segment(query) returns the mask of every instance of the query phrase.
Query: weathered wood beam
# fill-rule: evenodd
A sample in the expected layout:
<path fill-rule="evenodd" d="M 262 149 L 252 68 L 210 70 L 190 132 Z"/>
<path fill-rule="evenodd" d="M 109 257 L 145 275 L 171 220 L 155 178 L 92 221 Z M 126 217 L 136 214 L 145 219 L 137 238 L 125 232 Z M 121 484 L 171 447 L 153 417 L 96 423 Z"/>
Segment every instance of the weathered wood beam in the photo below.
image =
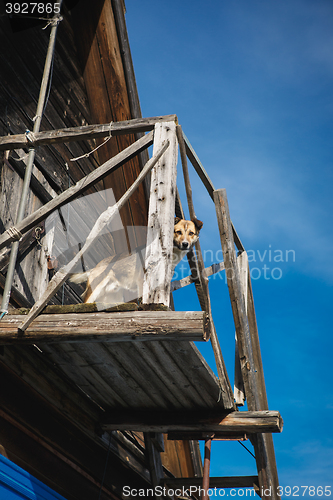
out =
<path fill-rule="evenodd" d="M 226 193 L 226 189 L 214 190 L 214 198 L 225 266 L 226 277 L 230 298 L 234 320 L 241 364 L 241 370 L 245 386 L 245 390 L 248 404 L 248 408 L 252 411 L 260 409 L 260 396 L 259 392 L 257 367 L 254 361 L 253 349 L 245 306 L 236 254 Z"/>
<path fill-rule="evenodd" d="M 258 485 L 258 476 L 235 476 L 231 477 L 209 477 L 209 488 L 240 488 L 253 487 Z M 192 478 L 165 478 L 160 482 L 170 489 L 175 489 L 183 487 L 190 489 L 192 487 L 190 494 L 194 494 L 199 492 L 199 489 L 202 485 L 202 477 L 194 477 Z"/>
<path fill-rule="evenodd" d="M 32 305 L 26 297 L 14 286 L 12 286 L 11 293 L 11 297 L 15 304 L 16 304 L 20 307 L 23 307 L 30 308 Z M 0 272 L 0 283 L 1 293 L 5 286 L 6 279 L 4 275 Z"/>
<path fill-rule="evenodd" d="M 43 314 L 37 317 L 23 334 L 18 331 L 22 321 L 22 315 L 9 315 L 3 318 L 0 323 L 0 345 L 13 344 L 33 344 L 41 342 L 53 343 L 64 342 L 111 342 L 134 341 L 169 340 L 206 341 L 209 337 L 209 323 L 207 315 L 200 311 L 191 312 L 169 311 L 129 311 L 131 312 L 95 313 Z"/>
<path fill-rule="evenodd" d="M 50 215 L 55 210 L 74 199 L 107 175 L 118 168 L 140 152 L 151 145 L 153 141 L 153 131 L 148 134 L 140 139 L 120 153 L 106 162 L 98 168 L 86 176 L 74 185 L 59 195 L 27 217 L 14 227 L 7 230 L 0 237 L 0 249 L 9 244 L 13 239 L 12 232 L 23 234 Z"/>
<path fill-rule="evenodd" d="M 197 441 L 201 440 L 205 440 L 209 438 L 213 439 L 215 441 L 246 441 L 250 438 L 246 434 L 242 433 L 218 432 L 213 433 L 211 432 L 187 431 L 172 431 L 167 433 L 168 440 L 193 440 Z"/>
<path fill-rule="evenodd" d="M 241 371 L 241 366 L 238 346 L 237 335 L 235 335 L 235 361 L 234 384 L 234 391 L 235 401 L 237 406 L 244 406 L 246 398 L 245 391 L 244 383 Z M 248 262 L 247 253 L 244 251 L 237 256 L 237 263 L 239 271 L 240 279 L 241 290 L 244 298 L 245 310 L 246 315 L 247 313 L 247 295 L 248 278 L 247 274 L 248 268 Z"/>
<path fill-rule="evenodd" d="M 279 412 L 275 411 L 265 411 L 251 412 L 247 411 L 237 412 L 232 412 L 226 415 L 217 414 L 206 410 L 192 410 L 177 411 L 158 411 L 150 410 L 142 411 L 138 410 L 134 411 L 113 410 L 107 411 L 101 423 L 103 430 L 126 430 L 149 432 L 160 432 L 167 433 L 170 431 L 196 431 L 213 433 L 218 432 L 229 433 L 233 434 L 238 433 L 248 434 L 272 432 L 277 433 L 282 432 L 283 422 Z"/>
<path fill-rule="evenodd" d="M 234 245 L 234 237 L 231 224 L 227 197 L 225 189 L 214 191 L 214 199 L 218 221 L 228 286 L 236 330 L 242 376 L 244 383 L 248 407 L 250 411 L 268 411 L 268 407 L 260 350 L 259 340 L 256 322 L 249 269 L 247 269 L 247 288 L 242 282 Z M 263 498 L 278 499 L 278 477 L 272 435 L 255 434 L 252 438 L 255 451 L 259 481 L 261 491 L 272 491 L 272 496 L 263 494 Z M 244 294 L 247 294 L 246 301 Z"/>
<path fill-rule="evenodd" d="M 107 137 L 111 134 L 112 136 L 144 132 L 153 130 L 156 123 L 168 121 L 177 121 L 176 115 L 163 116 L 147 118 L 139 118 L 125 121 L 103 124 L 89 125 L 42 132 L 32 134 L 31 132 L 23 134 L 13 135 L 7 135 L 0 138 L 0 151 L 36 147 L 52 144 L 93 139 Z"/>
<path fill-rule="evenodd" d="M 139 310 L 139 305 L 133 302 L 125 303 L 121 303 L 116 305 L 110 306 L 110 304 L 100 303 L 94 303 L 84 303 L 66 304 L 62 305 L 58 304 L 46 306 L 41 312 L 41 314 L 57 314 L 62 315 L 67 314 L 88 313 L 109 312 L 124 312 L 135 311 Z M 30 308 L 22 307 L 18 309 L 9 310 L 8 315 L 28 315 L 30 311 Z"/>
<path fill-rule="evenodd" d="M 175 280 L 171 282 L 171 291 L 175 291 L 179 289 L 194 283 L 193 275 L 189 275 L 179 280 Z M 224 270 L 224 262 L 218 262 L 220 263 L 215 263 L 208 267 L 204 269 L 203 274 L 206 278 L 223 270 Z"/>
<path fill-rule="evenodd" d="M 176 187 L 178 146 L 176 136 L 176 124 L 172 121 L 155 124 L 153 155 L 158 150 L 163 142 L 168 140 L 170 145 L 167 151 L 152 170 L 151 175 L 151 187 L 149 205 L 145 267 L 146 271 L 144 276 L 142 304 L 163 304 L 169 307 L 170 301 L 170 284 L 173 272 L 172 260 L 173 254 L 173 243 L 174 221 Z"/>

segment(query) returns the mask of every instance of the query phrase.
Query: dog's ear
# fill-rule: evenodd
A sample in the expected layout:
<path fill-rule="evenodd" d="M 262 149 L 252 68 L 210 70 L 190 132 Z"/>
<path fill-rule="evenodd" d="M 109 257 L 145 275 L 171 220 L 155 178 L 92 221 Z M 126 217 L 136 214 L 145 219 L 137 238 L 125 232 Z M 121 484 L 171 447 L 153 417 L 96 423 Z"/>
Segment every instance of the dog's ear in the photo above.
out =
<path fill-rule="evenodd" d="M 203 222 L 197 219 L 197 218 L 193 218 L 195 219 L 192 219 L 192 221 L 195 225 L 198 231 L 200 231 L 203 225 Z"/>
<path fill-rule="evenodd" d="M 178 222 L 182 220 L 180 217 L 176 217 L 175 216 L 174 225 L 178 224 Z"/>

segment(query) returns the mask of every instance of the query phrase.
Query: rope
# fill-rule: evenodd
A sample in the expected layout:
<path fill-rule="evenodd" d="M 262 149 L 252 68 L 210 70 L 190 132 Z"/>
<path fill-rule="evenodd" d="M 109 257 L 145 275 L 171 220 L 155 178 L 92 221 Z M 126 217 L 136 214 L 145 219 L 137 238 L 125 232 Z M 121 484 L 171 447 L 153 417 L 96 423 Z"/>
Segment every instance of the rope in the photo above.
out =
<path fill-rule="evenodd" d="M 21 232 L 14 226 L 9 228 L 6 231 L 9 237 L 11 242 L 14 241 L 19 241 L 22 237 L 23 236 Z"/>
<path fill-rule="evenodd" d="M 55 26 L 60 23 L 63 19 L 62 15 L 57 17 L 53 17 L 52 19 L 48 20 L 47 24 L 41 29 L 43 30 L 47 29 L 50 25 L 53 26 Z M 41 19 L 47 20 L 47 18 L 38 18 Z"/>
<path fill-rule="evenodd" d="M 36 138 L 35 134 L 31 131 L 27 129 L 25 132 L 25 134 L 27 138 L 28 141 L 32 143 L 36 140 Z M 33 118 L 33 120 L 34 122 L 37 117 L 37 116 Z"/>

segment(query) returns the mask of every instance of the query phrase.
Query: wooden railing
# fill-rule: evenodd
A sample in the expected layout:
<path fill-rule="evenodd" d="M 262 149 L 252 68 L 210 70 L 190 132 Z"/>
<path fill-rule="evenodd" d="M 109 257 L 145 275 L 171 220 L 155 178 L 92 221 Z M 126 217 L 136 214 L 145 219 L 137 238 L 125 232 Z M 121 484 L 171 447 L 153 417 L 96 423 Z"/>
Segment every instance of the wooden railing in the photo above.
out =
<path fill-rule="evenodd" d="M 80 127 L 26 135 L 0 137 L 0 150 L 5 150 L 93 138 L 137 132 L 149 132 L 133 144 L 89 174 L 76 184 L 53 199 L 0 236 L 0 250 L 23 235 L 53 212 L 79 195 L 134 156 L 140 153 L 153 144 L 153 155 L 132 185 L 118 202 L 99 216 L 85 244 L 72 261 L 58 271 L 51 280 L 44 294 L 34 305 L 23 321 L 15 324 L 18 334 L 14 341 L 23 340 L 25 331 L 68 277 L 76 263 L 88 248 L 91 240 L 98 235 L 130 197 L 147 175 L 151 171 L 151 182 L 144 281 L 142 302 L 144 306 L 159 304 L 170 307 L 170 291 L 194 282 L 201 308 L 207 316 L 210 327 L 210 336 L 215 357 L 220 386 L 220 397 L 225 408 L 230 411 L 243 404 L 246 398 L 249 412 L 267 412 L 267 417 L 271 415 L 268 407 L 247 255 L 244 247 L 231 221 L 225 189 L 216 190 L 180 126 L 175 115 L 108 124 Z M 185 218 L 176 185 L 178 146 L 179 145 L 190 218 L 196 217 L 187 163 L 188 158 L 215 204 L 224 260 L 205 269 L 200 244 L 196 243 L 195 250 L 188 253 L 191 275 L 171 285 L 174 215 Z M 236 365 L 234 394 L 229 381 L 213 320 L 207 276 L 219 271 L 225 271 L 236 331 Z M 281 422 L 276 420 L 274 429 L 266 426 L 264 434 L 259 424 L 245 429 L 252 434 L 251 440 L 255 449 L 260 489 L 264 497 L 277 499 L 278 479 L 271 430 L 281 430 Z M 198 335 L 205 338 L 206 332 L 199 317 Z M 208 427 L 213 432 L 221 428 Z M 176 331 L 170 327 L 171 337 Z M 229 419 L 238 418 L 236 412 Z M 86 335 L 84 328 L 80 335 Z M 157 425 L 155 431 L 161 432 Z"/>

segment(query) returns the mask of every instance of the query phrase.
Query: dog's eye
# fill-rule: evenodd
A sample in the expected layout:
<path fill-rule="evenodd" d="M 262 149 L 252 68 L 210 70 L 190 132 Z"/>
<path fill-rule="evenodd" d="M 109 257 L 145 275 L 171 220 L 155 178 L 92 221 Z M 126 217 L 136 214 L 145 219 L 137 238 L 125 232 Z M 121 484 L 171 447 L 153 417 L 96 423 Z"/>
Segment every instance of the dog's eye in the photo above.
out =
<path fill-rule="evenodd" d="M 189 236 L 193 236 L 195 233 L 192 231 L 190 231 L 189 234 Z"/>
<path fill-rule="evenodd" d="M 177 236 L 178 235 L 182 235 L 182 233 L 179 229 L 178 231 L 176 231 Z"/>

